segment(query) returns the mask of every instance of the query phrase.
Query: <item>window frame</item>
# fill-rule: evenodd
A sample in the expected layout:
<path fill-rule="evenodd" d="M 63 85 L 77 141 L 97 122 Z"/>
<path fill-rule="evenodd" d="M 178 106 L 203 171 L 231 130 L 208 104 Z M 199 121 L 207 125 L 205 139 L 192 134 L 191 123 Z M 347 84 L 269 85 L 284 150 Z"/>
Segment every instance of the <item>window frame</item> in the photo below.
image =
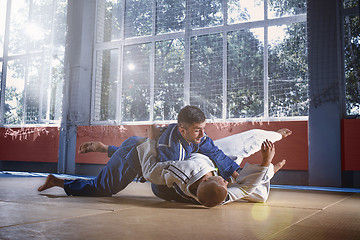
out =
<path fill-rule="evenodd" d="M 60 54 L 65 56 L 65 51 L 55 49 L 53 46 L 55 26 L 55 8 L 59 1 L 51 1 L 52 10 L 51 35 L 51 46 L 41 50 L 29 50 L 27 46 L 24 53 L 17 53 L 9 55 L 9 48 L 10 30 L 12 4 L 13 0 L 6 0 L 6 11 L 5 24 L 4 35 L 3 56 L 0 56 L 0 61 L 2 64 L 2 73 L 0 76 L 1 87 L 0 96 L 0 126 L 17 127 L 32 127 L 48 125 L 55 126 L 59 126 L 61 122 L 61 117 L 55 120 L 49 119 L 49 106 L 45 106 L 47 109 L 46 114 L 47 118 L 42 118 L 41 115 L 43 107 L 43 99 L 39 97 L 39 116 L 38 123 L 26 123 L 26 82 L 24 85 L 24 92 L 23 94 L 24 98 L 23 115 L 20 123 L 16 124 L 12 124 L 6 123 L 5 116 L 5 102 L 6 82 L 8 73 L 7 69 L 11 61 L 22 60 L 26 63 L 26 67 L 24 69 L 25 74 L 24 81 L 25 82 L 27 81 L 31 60 L 34 57 L 41 56 L 43 61 L 47 56 L 52 56 L 55 54 Z M 33 0 L 29 0 L 29 6 L 27 20 L 31 20 L 31 14 L 29 14 L 32 10 Z M 52 76 L 52 69 L 50 66 L 49 76 Z M 44 54 L 45 50 L 49 50 L 48 54 Z M 53 62 L 50 60 L 49 65 Z M 42 75 L 41 78 L 45 78 Z M 43 67 L 41 65 L 41 70 Z M 41 91 L 42 93 L 46 91 Z"/>
<path fill-rule="evenodd" d="M 222 84 L 223 92 L 222 117 L 217 119 L 210 119 L 215 122 L 221 121 L 234 122 L 261 121 L 297 121 L 308 120 L 308 116 L 272 117 L 269 116 L 269 98 L 268 94 L 269 90 L 268 81 L 268 48 L 264 47 L 264 115 L 258 118 L 227 118 L 227 33 L 245 29 L 260 28 L 264 28 L 264 45 L 268 47 L 268 33 L 267 29 L 271 26 L 284 25 L 288 25 L 294 23 L 306 22 L 306 14 L 301 14 L 276 18 L 268 18 L 268 0 L 264 0 L 264 20 L 231 24 L 227 24 L 227 0 L 222 0 L 223 24 L 219 26 L 191 29 L 191 17 L 189 5 L 190 0 L 186 0 L 186 13 L 185 30 L 175 32 L 156 34 L 155 30 L 156 18 L 156 0 L 153 0 L 152 22 L 152 34 L 145 36 L 128 38 L 124 38 L 124 18 L 125 0 L 123 3 L 121 18 L 121 38 L 118 40 L 112 40 L 108 42 L 97 42 L 97 33 L 98 29 L 97 25 L 94 34 L 93 71 L 91 111 L 91 124 L 97 125 L 120 124 L 147 124 L 155 122 L 160 123 L 165 123 L 174 122 L 175 120 L 154 121 L 153 111 L 154 103 L 154 68 L 155 57 L 151 57 L 151 83 L 150 94 L 151 98 L 150 109 L 150 119 L 147 121 L 139 121 L 131 122 L 121 120 L 122 112 L 121 102 L 122 84 L 122 74 L 121 74 L 123 58 L 123 48 L 129 45 L 150 43 L 152 50 L 152 56 L 155 56 L 155 42 L 177 38 L 181 38 L 185 40 L 184 87 L 184 106 L 190 104 L 190 42 L 192 37 L 211 34 L 223 33 L 223 80 Z M 118 82 L 117 110 L 116 119 L 109 121 L 105 121 L 95 120 L 94 112 L 95 108 L 95 77 L 97 52 L 109 49 L 119 49 L 118 61 L 119 65 L 117 70 Z M 99 0 L 96 3 L 96 12 L 95 21 L 98 25 L 99 4 Z"/>

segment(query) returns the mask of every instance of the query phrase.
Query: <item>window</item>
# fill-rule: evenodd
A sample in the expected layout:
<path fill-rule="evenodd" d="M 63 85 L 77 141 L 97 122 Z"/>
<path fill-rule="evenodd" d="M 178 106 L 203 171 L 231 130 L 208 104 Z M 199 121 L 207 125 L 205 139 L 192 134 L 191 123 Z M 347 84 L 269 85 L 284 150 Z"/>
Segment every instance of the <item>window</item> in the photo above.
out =
<path fill-rule="evenodd" d="M 61 0 L 48 1 L 44 0 L 18 0 L 14 1 L 8 0 L 0 0 L 0 55 L 1 77 L 1 109 L 0 114 L 1 116 L 0 125 L 50 124 L 59 122 L 61 115 L 62 94 L 64 77 L 64 61 L 66 21 L 67 0 Z"/>
<path fill-rule="evenodd" d="M 345 48 L 344 52 L 345 68 L 346 94 L 346 105 L 347 115 L 360 115 L 360 52 L 360 32 L 359 5 L 359 1 L 351 0 L 344 0 L 344 34 Z"/>
<path fill-rule="evenodd" d="M 183 106 L 189 104 L 199 106 L 205 113 L 207 118 L 215 120 L 264 119 L 280 118 L 285 119 L 306 119 L 308 112 L 308 83 L 306 19 L 306 1 L 257 0 L 253 1 L 239 0 L 183 0 L 175 1 L 153 0 L 116 0 L 98 0 L 96 18 L 94 81 L 92 104 L 92 123 L 99 124 L 162 121 L 175 120 L 178 112 Z"/>

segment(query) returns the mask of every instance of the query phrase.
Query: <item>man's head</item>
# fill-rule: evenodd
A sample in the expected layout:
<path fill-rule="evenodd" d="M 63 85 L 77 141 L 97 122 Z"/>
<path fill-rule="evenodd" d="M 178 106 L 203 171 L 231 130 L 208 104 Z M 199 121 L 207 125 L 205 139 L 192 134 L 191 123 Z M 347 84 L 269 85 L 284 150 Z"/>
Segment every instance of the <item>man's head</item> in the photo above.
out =
<path fill-rule="evenodd" d="M 218 205 L 224 201 L 227 195 L 227 188 L 228 182 L 225 180 L 220 176 L 210 176 L 212 177 L 205 178 L 199 185 L 197 191 L 197 196 L 201 204 L 208 207 L 213 207 Z"/>
<path fill-rule="evenodd" d="M 206 123 L 205 122 L 206 119 L 204 113 L 198 108 L 194 106 L 187 106 L 180 110 L 180 111 L 178 115 L 178 124 L 179 130 L 182 135 L 186 141 L 190 143 L 198 144 L 202 141 L 201 140 L 204 135 L 204 131 Z"/>

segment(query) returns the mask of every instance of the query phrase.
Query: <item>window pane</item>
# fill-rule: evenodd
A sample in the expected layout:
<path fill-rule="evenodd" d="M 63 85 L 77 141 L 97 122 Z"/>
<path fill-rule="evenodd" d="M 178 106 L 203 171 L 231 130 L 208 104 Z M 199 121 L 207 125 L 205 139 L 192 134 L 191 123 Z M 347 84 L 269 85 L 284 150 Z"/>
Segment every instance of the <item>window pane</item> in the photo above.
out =
<path fill-rule="evenodd" d="M 357 0 L 344 0 L 344 8 L 349 8 L 358 7 L 359 5 L 359 1 Z"/>
<path fill-rule="evenodd" d="M 113 40 L 120 39 L 121 37 L 121 30 L 122 20 L 121 15 L 122 11 L 123 1 L 119 0 L 102 0 L 97 2 L 98 6 L 97 7 L 97 21 L 96 25 L 97 29 L 96 40 L 98 42 L 105 42 Z"/>
<path fill-rule="evenodd" d="M 61 86 L 57 88 L 57 93 L 52 91 L 56 84 L 56 82 L 49 77 L 51 67 L 49 58 L 41 57 L 33 57 L 27 64 L 26 60 L 17 60 L 9 63 L 6 87 L 5 114 L 5 124 L 31 124 L 46 123 L 50 120 L 57 120 L 60 118 L 62 90 L 62 77 L 61 80 Z M 54 119 L 56 110 L 58 119 Z M 57 102 L 53 103 L 56 98 Z"/>
<path fill-rule="evenodd" d="M 252 1 L 246 0 L 229 0 L 228 3 L 228 24 L 233 24 L 251 21 L 256 21 L 265 19 L 264 18 L 264 5 L 263 0 L 256 0 Z"/>
<path fill-rule="evenodd" d="M 194 28 L 200 28 L 213 26 L 222 25 L 223 24 L 222 3 L 223 0 L 211 0 L 213 1 L 205 0 L 190 0 L 191 4 L 190 8 L 191 14 L 191 27 Z"/>
<path fill-rule="evenodd" d="M 222 47 L 223 45 L 222 34 L 215 34 L 213 35 L 208 35 L 191 38 L 191 55 L 190 59 L 191 71 L 190 78 L 191 76 L 190 97 L 190 104 L 200 107 L 204 112 L 207 118 L 222 118 L 222 99 L 223 95 L 222 92 L 223 54 Z"/>
<path fill-rule="evenodd" d="M 184 100 L 184 51 L 185 53 L 184 44 L 185 44 L 183 39 L 176 39 L 167 41 L 157 42 L 156 45 L 155 86 L 154 115 L 154 120 L 173 120 L 177 118 L 177 114 L 183 106 Z"/>
<path fill-rule="evenodd" d="M 124 47 L 123 75 L 122 86 L 122 121 L 149 121 L 150 119 L 149 111 L 150 107 L 150 44 L 142 44 L 138 45 L 133 45 Z"/>
<path fill-rule="evenodd" d="M 3 79 L 2 74 L 2 72 L 3 62 L 0 62 L 0 97 L 2 93 L 2 86 L 1 88 L 2 84 L 1 85 L 2 82 L 2 77 Z"/>
<path fill-rule="evenodd" d="M 14 61 L 8 62 L 5 95 L 5 110 L 4 108 L 5 116 L 5 124 L 19 124 L 23 123 L 24 107 L 24 97 L 25 75 L 25 62 L 21 60 Z"/>
<path fill-rule="evenodd" d="M 138 36 L 150 35 L 152 31 L 152 8 L 153 0 L 126 0 L 125 21 L 125 36 L 126 38 Z"/>
<path fill-rule="evenodd" d="M 67 30 L 67 0 L 57 0 L 54 7 L 54 19 L 53 34 L 54 34 L 52 42 L 53 46 L 56 51 L 61 51 L 62 55 L 65 51 L 66 36 Z"/>
<path fill-rule="evenodd" d="M 308 116 L 308 78 L 307 55 L 307 48 L 306 27 L 306 23 L 298 23 L 285 26 L 279 26 L 269 27 L 269 116 L 275 117 L 294 116 Z"/>
<path fill-rule="evenodd" d="M 281 0 L 269 0 L 268 15 L 268 19 L 282 17 L 291 16 L 299 14 L 303 14 L 306 13 L 306 0 L 285 1 Z"/>
<path fill-rule="evenodd" d="M 28 69 L 27 77 L 26 81 L 24 95 L 25 99 L 24 103 L 25 109 L 25 124 L 34 124 L 38 123 L 40 118 L 39 116 L 41 111 L 40 106 L 42 105 L 39 101 L 43 99 L 39 96 L 45 91 L 42 79 L 41 72 L 41 65 L 46 66 L 45 59 L 42 59 L 38 57 L 31 59 L 35 61 L 28 62 Z"/>
<path fill-rule="evenodd" d="M 4 38 L 5 30 L 6 13 L 7 5 L 7 1 L 5 0 L 0 0 L 0 58 L 3 57 Z M 2 70 L 1 68 L 0 72 Z"/>
<path fill-rule="evenodd" d="M 264 47 L 263 42 L 263 28 L 260 29 L 244 30 L 236 32 L 232 32 L 228 34 L 228 60 L 227 71 L 228 75 L 227 90 L 227 107 L 229 118 L 242 118 L 261 117 L 263 113 L 264 92 L 263 87 L 264 76 L 263 57 L 263 51 Z"/>
<path fill-rule="evenodd" d="M 12 54 L 25 53 L 27 45 L 29 38 L 27 33 L 30 33 L 28 29 L 29 23 L 29 0 L 19 0 L 17 1 L 12 1 L 11 10 L 10 33 L 9 50 L 9 54 L 12 55 Z"/>
<path fill-rule="evenodd" d="M 185 7 L 186 1 L 184 0 L 171 1 L 163 0 L 157 0 L 156 15 L 156 23 L 157 33 L 164 33 L 177 31 L 184 30 L 185 18 Z"/>
<path fill-rule="evenodd" d="M 27 24 L 25 33 L 27 40 L 28 47 L 27 49 L 31 51 L 35 51 L 40 50 L 44 47 L 51 42 L 51 38 L 52 26 L 56 9 L 52 1 L 44 0 L 38 0 L 36 1 L 32 1 L 30 16 L 30 18 Z"/>
<path fill-rule="evenodd" d="M 344 20 L 345 47 L 344 53 L 345 55 L 345 67 L 346 89 L 346 102 L 347 114 L 352 115 L 360 115 L 360 52 L 360 20 L 358 16 L 353 17 L 346 17 Z"/>
<path fill-rule="evenodd" d="M 61 120 L 62 109 L 63 89 L 64 81 L 65 77 L 64 66 L 64 53 L 60 54 L 52 55 L 52 60 L 50 64 L 51 71 L 45 73 L 50 75 L 46 78 L 45 89 L 48 86 L 47 90 L 45 90 L 46 94 L 44 94 L 44 103 L 46 107 L 43 108 L 42 118 L 48 120 Z"/>
<path fill-rule="evenodd" d="M 101 121 L 108 120 L 116 120 L 116 114 L 117 88 L 118 83 L 117 79 L 118 59 L 118 50 L 110 49 L 112 50 L 97 51 L 96 56 L 96 62 L 95 85 L 95 93 L 94 112 L 94 116 L 95 120 Z"/>

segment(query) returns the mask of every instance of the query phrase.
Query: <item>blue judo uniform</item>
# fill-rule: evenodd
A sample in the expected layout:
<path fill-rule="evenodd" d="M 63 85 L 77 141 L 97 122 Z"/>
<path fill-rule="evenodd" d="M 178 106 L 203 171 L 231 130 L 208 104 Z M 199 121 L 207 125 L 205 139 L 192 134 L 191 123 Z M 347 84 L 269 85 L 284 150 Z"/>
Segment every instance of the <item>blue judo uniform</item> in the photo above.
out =
<path fill-rule="evenodd" d="M 120 147 L 110 146 L 108 152 L 110 160 L 95 179 L 85 180 L 87 179 L 65 180 L 64 185 L 65 192 L 69 195 L 80 196 L 110 196 L 122 190 L 138 176 L 141 176 L 141 169 L 136 148 L 140 144 L 145 141 L 145 138 L 139 137 L 130 137 L 122 143 Z M 205 155 L 212 159 L 219 170 L 220 175 L 226 180 L 240 167 L 236 163 L 215 146 L 213 140 L 206 136 L 204 136 L 199 144 L 188 143 L 182 136 L 178 129 L 177 124 L 170 124 L 161 135 L 158 142 L 158 155 L 159 161 L 181 161 L 187 159 L 191 153 L 197 152 Z M 152 184 L 152 189 L 155 195 L 166 200 L 187 201 L 177 194 L 174 189 L 163 186 Z"/>

